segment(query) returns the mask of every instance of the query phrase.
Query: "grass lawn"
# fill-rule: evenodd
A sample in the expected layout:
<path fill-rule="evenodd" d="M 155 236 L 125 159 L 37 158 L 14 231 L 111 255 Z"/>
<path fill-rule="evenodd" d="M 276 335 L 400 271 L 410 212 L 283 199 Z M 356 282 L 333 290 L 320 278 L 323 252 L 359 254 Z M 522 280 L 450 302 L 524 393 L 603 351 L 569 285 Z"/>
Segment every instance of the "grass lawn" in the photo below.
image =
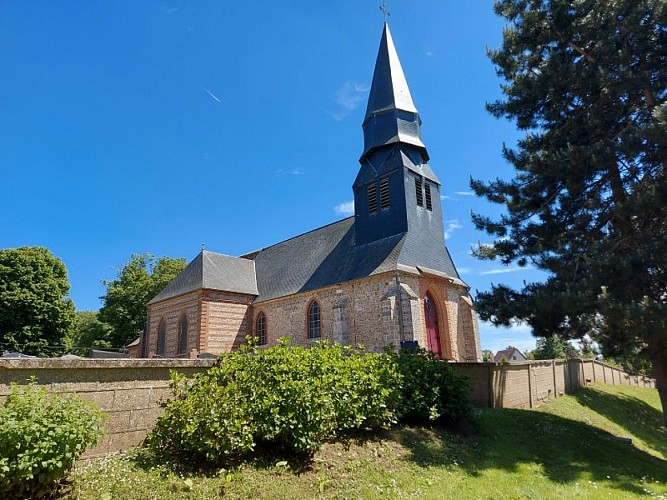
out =
<path fill-rule="evenodd" d="M 468 425 L 456 432 L 435 428 L 403 427 L 377 434 L 362 434 L 352 437 L 349 442 L 328 444 L 309 461 L 283 457 L 197 474 L 179 471 L 159 462 L 155 457 L 146 457 L 136 453 L 99 460 L 81 466 L 71 474 L 68 498 L 92 499 L 261 498 L 379 498 L 454 498 L 458 499 L 501 498 L 630 498 L 648 496 L 667 498 L 667 431 L 662 425 L 662 414 L 656 390 L 624 386 L 595 385 L 574 395 L 558 398 L 535 410 L 475 410 Z M 619 437 L 633 439 L 631 444 Z"/>

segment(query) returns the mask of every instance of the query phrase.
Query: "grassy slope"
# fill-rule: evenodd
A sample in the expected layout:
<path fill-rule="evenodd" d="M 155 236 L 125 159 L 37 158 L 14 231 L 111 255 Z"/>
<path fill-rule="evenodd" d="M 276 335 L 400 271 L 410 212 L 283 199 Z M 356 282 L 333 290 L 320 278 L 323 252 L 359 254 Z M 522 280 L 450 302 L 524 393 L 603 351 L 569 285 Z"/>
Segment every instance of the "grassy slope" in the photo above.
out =
<path fill-rule="evenodd" d="M 219 471 L 206 477 L 201 475 L 181 477 L 163 465 L 152 463 L 140 466 L 135 460 L 118 457 L 93 463 L 73 474 L 72 498 L 213 498 L 223 495 L 228 498 L 552 498 L 572 497 L 593 498 L 629 498 L 650 495 L 667 498 L 667 433 L 662 426 L 657 391 L 624 386 L 616 387 L 599 385 L 547 403 L 537 411 L 521 410 L 476 410 L 472 418 L 472 428 L 458 437 L 439 429 L 403 428 L 379 435 L 359 436 L 347 446 L 337 443 L 328 445 L 308 463 L 277 458 L 266 464 L 255 464 L 229 471 Z M 633 446 L 618 439 L 618 435 L 632 438 Z"/>

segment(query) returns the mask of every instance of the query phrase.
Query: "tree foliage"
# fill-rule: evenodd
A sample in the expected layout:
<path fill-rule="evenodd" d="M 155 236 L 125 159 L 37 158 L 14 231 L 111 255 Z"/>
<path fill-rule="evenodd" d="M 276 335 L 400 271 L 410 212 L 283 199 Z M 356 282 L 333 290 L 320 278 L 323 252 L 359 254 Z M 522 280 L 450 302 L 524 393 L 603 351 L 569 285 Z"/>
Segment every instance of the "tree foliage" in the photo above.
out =
<path fill-rule="evenodd" d="M 581 337 L 588 332 L 608 356 L 636 352 L 652 360 L 664 409 L 667 405 L 667 277 L 665 273 L 667 250 L 667 185 L 665 178 L 667 155 L 667 3 L 663 0 L 496 0 L 495 11 L 509 22 L 503 34 L 503 47 L 489 52 L 503 83 L 504 98 L 488 105 L 491 114 L 513 120 L 526 134 L 513 149 L 504 148 L 503 155 L 516 170 L 513 180 L 470 181 L 475 193 L 505 207 L 505 213 L 498 219 L 474 214 L 474 224 L 497 239 L 478 256 L 537 267 L 549 274 L 543 283 L 528 283 L 519 291 L 501 284 L 478 296 L 477 306 L 482 318 L 506 325 L 516 319 L 528 322 L 537 336 Z"/>
<path fill-rule="evenodd" d="M 186 261 L 182 258 L 156 257 L 150 254 L 133 254 L 128 262 L 118 272 L 116 279 L 103 282 L 106 287 L 106 294 L 102 296 L 103 306 L 99 312 L 98 319 L 114 328 L 108 337 L 112 347 L 122 347 L 134 341 L 144 326 L 147 316 L 146 304 L 155 296 L 186 267 Z"/>
<path fill-rule="evenodd" d="M 69 345 L 69 335 L 75 320 L 73 301 L 67 297 L 70 289 L 65 265 L 46 248 L 36 247 L 20 247 L 22 248 L 0 250 L 0 350 L 13 350 L 27 354 L 43 356 L 54 356 L 66 352 Z"/>
<path fill-rule="evenodd" d="M 111 337 L 112 327 L 105 323 L 99 321 L 97 312 L 93 311 L 76 311 L 76 323 L 72 335 L 72 353 L 82 356 L 88 355 L 90 349 L 109 349 L 113 347 L 110 337 Z"/>

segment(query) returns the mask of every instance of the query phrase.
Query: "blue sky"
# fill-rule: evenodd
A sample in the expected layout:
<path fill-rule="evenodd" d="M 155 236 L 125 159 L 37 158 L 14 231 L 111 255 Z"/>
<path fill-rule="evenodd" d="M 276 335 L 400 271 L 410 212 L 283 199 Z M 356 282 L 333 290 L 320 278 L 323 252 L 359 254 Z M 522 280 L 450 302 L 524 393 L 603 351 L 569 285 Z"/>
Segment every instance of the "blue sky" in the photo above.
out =
<path fill-rule="evenodd" d="M 0 249 L 34 244 L 47 247 L 68 266 L 72 298 L 79 310 L 97 310 L 104 290 L 100 280 L 112 279 L 133 252 L 193 259 L 205 244 L 208 250 L 239 256 L 348 216 L 363 140 L 361 126 L 383 22 L 378 0 L 213 2 L 100 1 L 66 2 L 4 0 L 0 6 Z M 500 155 L 503 142 L 512 145 L 519 136 L 512 123 L 490 117 L 483 105 L 500 97 L 500 82 L 484 51 L 500 45 L 503 21 L 495 16 L 489 2 L 395 1 L 389 2 L 389 24 L 416 105 L 423 121 L 423 137 L 431 157 L 430 164 L 441 180 L 447 244 L 462 277 L 474 291 L 488 289 L 492 283 L 519 284 L 540 278 L 539 271 L 477 261 L 470 254 L 471 246 L 491 240 L 472 228 L 470 211 L 497 215 L 498 210 L 470 193 L 469 178 L 509 177 L 512 172 Z M 482 347 L 496 351 L 511 344 L 523 349 L 535 346 L 528 328 L 498 329 L 482 324 Z"/>

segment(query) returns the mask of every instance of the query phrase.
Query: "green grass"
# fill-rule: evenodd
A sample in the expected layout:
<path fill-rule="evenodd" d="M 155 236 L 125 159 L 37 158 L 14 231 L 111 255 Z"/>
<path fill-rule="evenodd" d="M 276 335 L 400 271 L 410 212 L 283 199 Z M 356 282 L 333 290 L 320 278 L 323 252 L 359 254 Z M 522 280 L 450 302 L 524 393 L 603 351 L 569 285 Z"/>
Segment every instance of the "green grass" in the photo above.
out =
<path fill-rule="evenodd" d="M 657 391 L 624 386 L 617 387 L 598 385 L 547 403 L 537 410 L 475 410 L 469 423 L 455 433 L 435 428 L 404 427 L 378 434 L 354 435 L 348 443 L 329 443 L 309 461 L 283 457 L 277 457 L 224 469 L 194 474 L 177 470 L 150 456 L 118 456 L 84 464 L 72 474 L 67 497 L 84 499 L 213 498 L 378 498 L 472 499 L 485 498 L 631 498 L 647 496 L 667 498 L 667 432 L 663 427 Z M 616 436 L 632 438 L 631 445 Z"/>

